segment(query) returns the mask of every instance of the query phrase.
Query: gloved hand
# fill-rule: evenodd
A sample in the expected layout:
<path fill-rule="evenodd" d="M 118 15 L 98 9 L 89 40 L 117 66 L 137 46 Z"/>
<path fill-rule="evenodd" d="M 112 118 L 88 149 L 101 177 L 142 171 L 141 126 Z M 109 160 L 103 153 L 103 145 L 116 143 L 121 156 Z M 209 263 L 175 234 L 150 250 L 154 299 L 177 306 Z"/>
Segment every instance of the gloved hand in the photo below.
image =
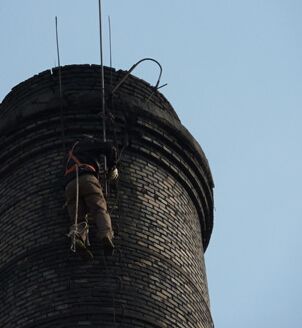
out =
<path fill-rule="evenodd" d="M 115 181 L 117 180 L 119 175 L 118 170 L 116 167 L 112 167 L 109 171 L 108 173 L 108 177 L 110 181 Z"/>

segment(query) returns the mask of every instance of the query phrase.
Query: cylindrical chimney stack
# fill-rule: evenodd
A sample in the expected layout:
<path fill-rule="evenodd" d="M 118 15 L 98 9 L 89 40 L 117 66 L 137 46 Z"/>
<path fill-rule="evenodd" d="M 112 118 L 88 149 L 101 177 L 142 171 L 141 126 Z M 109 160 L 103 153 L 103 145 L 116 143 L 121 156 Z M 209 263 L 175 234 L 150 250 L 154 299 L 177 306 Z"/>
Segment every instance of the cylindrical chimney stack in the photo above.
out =
<path fill-rule="evenodd" d="M 61 68 L 62 95 L 60 94 L 58 69 L 48 70 L 36 75 L 13 88 L 0 105 L 0 220 L 1 232 L 0 255 L 0 324 L 1 328 L 135 327 L 142 328 L 177 327 L 182 328 L 213 327 L 210 311 L 204 256 L 204 252 L 209 242 L 213 221 L 213 181 L 207 160 L 200 146 L 181 123 L 174 110 L 165 97 L 144 81 L 130 75 L 112 95 L 112 91 L 127 72 L 105 68 L 106 118 L 101 113 L 101 84 L 100 67 L 96 65 L 70 65 Z M 108 201 L 114 228 L 116 249 L 113 255 L 106 257 L 95 241 L 93 223 L 91 229 L 91 248 L 95 257 L 92 262 L 86 262 L 71 252 L 67 235 L 70 224 L 67 212 L 64 207 L 63 172 L 64 153 L 77 138 L 84 134 L 90 134 L 102 137 L 102 119 L 106 119 L 107 138 L 117 144 L 120 154 L 119 170 L 121 175 L 118 184 L 110 187 Z"/>

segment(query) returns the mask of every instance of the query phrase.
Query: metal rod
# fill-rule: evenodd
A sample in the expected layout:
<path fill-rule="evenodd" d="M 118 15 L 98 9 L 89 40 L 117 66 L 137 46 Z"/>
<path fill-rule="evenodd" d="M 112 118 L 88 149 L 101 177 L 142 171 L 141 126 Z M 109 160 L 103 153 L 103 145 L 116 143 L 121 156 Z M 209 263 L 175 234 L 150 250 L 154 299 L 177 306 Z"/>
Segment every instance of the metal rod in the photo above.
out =
<path fill-rule="evenodd" d="M 58 19 L 56 15 L 55 18 L 55 22 L 56 34 L 56 38 L 57 54 L 57 58 L 59 68 L 61 66 L 60 61 L 60 56 L 59 45 L 58 30 Z"/>
<path fill-rule="evenodd" d="M 105 125 L 106 118 L 105 113 L 106 115 L 105 108 L 105 94 L 104 75 L 103 56 L 103 48 L 102 29 L 102 11 L 101 0 L 98 0 L 99 6 L 99 24 L 100 44 L 100 52 L 101 72 L 101 89 L 102 95 L 101 93 L 102 99 L 102 104 L 103 124 L 103 141 L 106 142 L 106 123 Z"/>
<path fill-rule="evenodd" d="M 109 45 L 110 49 L 109 47 L 110 53 L 110 94 L 112 90 L 113 78 L 113 74 L 112 69 L 113 65 L 112 56 L 112 42 L 111 25 L 111 21 L 110 16 L 108 16 L 108 20 L 109 34 Z M 112 101 L 112 98 L 111 99 Z"/>
<path fill-rule="evenodd" d="M 57 16 L 55 16 L 56 39 L 57 56 L 58 70 L 59 85 L 60 105 L 60 112 L 61 130 L 62 136 L 63 150 L 64 154 L 66 151 L 65 138 L 64 119 L 63 107 L 62 100 L 63 96 L 62 85 L 61 64 L 60 57 L 59 38 L 58 27 L 58 20 Z"/>
<path fill-rule="evenodd" d="M 112 44 L 111 29 L 111 25 L 110 16 L 108 16 L 109 32 L 109 39 L 110 55 L 110 68 L 112 68 Z"/>
<path fill-rule="evenodd" d="M 100 45 L 100 51 L 101 71 L 101 90 L 102 110 L 102 115 L 103 119 L 102 123 L 103 137 L 103 141 L 105 144 L 106 140 L 106 119 L 105 98 L 105 90 L 104 75 L 103 54 L 103 48 L 102 27 L 102 9 L 101 0 L 98 0 L 99 10 L 99 25 Z M 105 154 L 104 157 L 104 193 L 106 198 L 107 196 L 107 182 L 106 178 L 107 168 L 107 159 Z"/>
<path fill-rule="evenodd" d="M 58 20 L 56 15 L 55 18 L 55 22 L 56 32 L 56 36 L 57 54 L 58 67 L 59 81 L 59 87 L 60 97 L 62 97 L 62 87 L 61 70 L 60 54 L 59 45 L 58 28 Z"/>

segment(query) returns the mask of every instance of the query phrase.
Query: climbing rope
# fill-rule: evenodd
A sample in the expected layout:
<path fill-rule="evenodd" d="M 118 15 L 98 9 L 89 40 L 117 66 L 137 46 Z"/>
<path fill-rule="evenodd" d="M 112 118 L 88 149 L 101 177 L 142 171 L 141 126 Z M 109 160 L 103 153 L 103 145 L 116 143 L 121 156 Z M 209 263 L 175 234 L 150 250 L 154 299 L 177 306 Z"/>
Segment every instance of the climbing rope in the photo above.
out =
<path fill-rule="evenodd" d="M 87 222 L 82 222 L 78 225 L 78 218 L 79 198 L 79 171 L 78 164 L 75 164 L 76 172 L 76 198 L 75 213 L 74 224 L 70 227 L 70 231 L 67 235 L 71 240 L 71 248 L 70 246 L 71 251 L 75 253 L 76 251 L 76 241 L 78 238 L 83 239 L 82 235 L 83 236 L 85 236 L 85 240 L 84 241 L 88 246 L 90 245 L 89 240 L 89 226 Z"/>
<path fill-rule="evenodd" d="M 76 199 L 75 214 L 74 225 L 72 226 L 68 235 L 68 237 L 72 238 L 71 249 L 74 252 L 76 252 L 76 239 L 79 235 L 78 222 L 78 213 L 79 195 L 79 181 L 78 166 L 79 165 L 75 164 L 76 172 Z"/>
<path fill-rule="evenodd" d="M 70 246 L 71 251 L 75 253 L 76 251 L 76 238 L 81 238 L 82 235 L 86 235 L 87 236 L 86 243 L 87 246 L 90 246 L 89 237 L 88 239 L 89 233 L 89 226 L 87 222 L 82 222 L 79 224 L 75 225 L 75 224 L 70 227 L 70 230 L 67 236 L 72 239 L 71 248 Z"/>

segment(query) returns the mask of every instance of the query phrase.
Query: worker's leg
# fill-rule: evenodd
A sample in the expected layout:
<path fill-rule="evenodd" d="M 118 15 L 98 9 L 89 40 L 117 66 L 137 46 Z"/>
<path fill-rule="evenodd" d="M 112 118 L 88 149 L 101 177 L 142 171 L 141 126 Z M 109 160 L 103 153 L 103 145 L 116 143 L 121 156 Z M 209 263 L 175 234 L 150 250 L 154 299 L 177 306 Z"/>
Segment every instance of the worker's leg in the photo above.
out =
<path fill-rule="evenodd" d="M 104 239 L 110 243 L 113 237 L 112 227 L 111 220 L 110 216 L 107 210 L 107 204 L 103 194 L 101 186 L 98 180 L 95 176 L 91 175 L 85 175 L 84 177 L 82 191 L 83 198 L 89 214 L 95 221 L 98 231 L 97 236 L 100 240 L 104 241 Z"/>

